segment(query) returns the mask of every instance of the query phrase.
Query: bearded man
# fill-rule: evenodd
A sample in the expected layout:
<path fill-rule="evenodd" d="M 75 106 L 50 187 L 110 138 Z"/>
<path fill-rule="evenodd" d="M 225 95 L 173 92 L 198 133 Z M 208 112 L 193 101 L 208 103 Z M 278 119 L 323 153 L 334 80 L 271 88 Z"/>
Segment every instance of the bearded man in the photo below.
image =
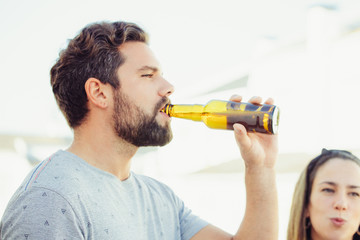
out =
<path fill-rule="evenodd" d="M 160 64 L 149 47 L 147 34 L 136 24 L 125 22 L 102 22 L 86 26 L 68 45 L 60 54 L 59 58 L 51 70 L 51 85 L 57 102 L 74 134 L 73 142 L 68 149 L 58 151 L 35 167 L 11 199 L 2 219 L 0 230 L 0 239 L 114 239 L 124 240 L 185 239 L 199 240 L 242 239 L 277 239 L 277 198 L 274 166 L 277 154 L 277 137 L 258 133 L 247 133 L 245 127 L 239 124 L 234 125 L 235 137 L 246 166 L 245 179 L 247 194 L 246 212 L 238 231 L 232 235 L 208 223 L 195 215 L 168 186 L 152 178 L 134 173 L 131 169 L 131 160 L 140 146 L 163 146 L 171 140 L 170 117 L 161 111 L 169 101 L 169 97 L 175 89 L 163 76 Z M 254 97 L 250 102 L 261 104 L 261 98 Z M 241 101 L 241 97 L 235 96 L 230 100 Z M 270 99 L 264 103 L 272 104 L 274 102 Z"/>

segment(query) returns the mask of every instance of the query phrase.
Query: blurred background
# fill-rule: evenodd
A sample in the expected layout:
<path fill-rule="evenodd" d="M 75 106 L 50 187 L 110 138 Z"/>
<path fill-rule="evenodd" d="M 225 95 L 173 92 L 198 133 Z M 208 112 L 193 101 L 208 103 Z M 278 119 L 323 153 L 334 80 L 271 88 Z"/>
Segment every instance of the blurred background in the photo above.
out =
<path fill-rule="evenodd" d="M 122 20 L 136 22 L 150 34 L 150 46 L 162 64 L 164 75 L 176 88 L 171 98 L 173 103 L 205 104 L 212 99 L 227 100 L 233 94 L 240 94 L 246 100 L 253 96 L 272 97 L 281 110 L 279 133 L 280 152 L 277 164 L 280 213 L 280 239 L 285 239 L 289 210 L 294 187 L 300 172 L 311 158 L 319 154 L 322 147 L 346 149 L 360 157 L 359 97 L 360 61 L 360 2 L 356 0 L 268 0 L 245 1 L 237 0 L 214 1 L 194 0 L 173 1 L 169 0 L 133 1 L 114 0 L 92 1 L 0 0 L 0 69 L 2 90 L 0 96 L 0 217 L 9 199 L 27 173 L 39 162 L 58 149 L 65 149 L 71 142 L 72 134 L 56 105 L 50 86 L 49 70 L 56 60 L 59 52 L 85 25 L 99 21 L 113 21 Z M 208 129 L 203 123 L 179 119 L 172 119 L 174 138 L 170 144 L 161 148 L 141 148 L 133 161 L 133 170 L 156 178 L 171 186 L 174 190 L 197 215 L 234 234 L 243 216 L 245 204 L 243 165 L 232 131 Z"/>

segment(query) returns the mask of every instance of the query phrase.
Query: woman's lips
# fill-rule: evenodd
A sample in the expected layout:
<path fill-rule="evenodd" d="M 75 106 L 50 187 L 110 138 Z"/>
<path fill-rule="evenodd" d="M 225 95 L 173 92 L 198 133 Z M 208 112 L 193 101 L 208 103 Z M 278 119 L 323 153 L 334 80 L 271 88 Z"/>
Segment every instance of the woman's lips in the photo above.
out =
<path fill-rule="evenodd" d="M 335 226 L 340 227 L 345 224 L 346 220 L 345 220 L 341 218 L 331 218 L 331 221 Z"/>

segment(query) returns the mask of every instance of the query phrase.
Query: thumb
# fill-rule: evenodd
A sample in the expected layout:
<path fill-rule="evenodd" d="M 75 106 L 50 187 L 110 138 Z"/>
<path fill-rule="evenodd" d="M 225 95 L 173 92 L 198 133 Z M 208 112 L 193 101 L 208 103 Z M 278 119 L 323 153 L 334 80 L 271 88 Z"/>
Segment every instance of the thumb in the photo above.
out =
<path fill-rule="evenodd" d="M 251 147 L 251 141 L 247 134 L 247 132 L 244 126 L 236 123 L 236 124 L 233 125 L 235 136 L 235 138 L 239 147 L 241 152 L 246 151 Z"/>

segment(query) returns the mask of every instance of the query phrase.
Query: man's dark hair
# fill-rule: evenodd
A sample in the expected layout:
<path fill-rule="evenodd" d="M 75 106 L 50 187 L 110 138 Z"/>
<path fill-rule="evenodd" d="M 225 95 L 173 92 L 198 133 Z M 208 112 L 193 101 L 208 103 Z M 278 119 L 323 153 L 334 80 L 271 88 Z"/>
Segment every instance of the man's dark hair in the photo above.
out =
<path fill-rule="evenodd" d="M 140 27 L 135 24 L 126 22 L 115 22 L 111 23 L 105 22 L 101 22 L 86 26 L 74 39 L 70 40 L 67 48 L 61 51 L 57 61 L 50 71 L 51 79 L 51 85 L 57 102 L 67 121 L 71 128 L 75 128 L 81 124 L 85 118 L 89 110 L 87 106 L 87 97 L 84 86 L 87 80 L 92 77 L 98 79 L 104 84 L 109 83 L 115 90 L 121 85 L 116 74 L 118 69 L 125 60 L 118 50 L 119 46 L 128 41 L 136 41 L 148 43 L 148 35 Z"/>

